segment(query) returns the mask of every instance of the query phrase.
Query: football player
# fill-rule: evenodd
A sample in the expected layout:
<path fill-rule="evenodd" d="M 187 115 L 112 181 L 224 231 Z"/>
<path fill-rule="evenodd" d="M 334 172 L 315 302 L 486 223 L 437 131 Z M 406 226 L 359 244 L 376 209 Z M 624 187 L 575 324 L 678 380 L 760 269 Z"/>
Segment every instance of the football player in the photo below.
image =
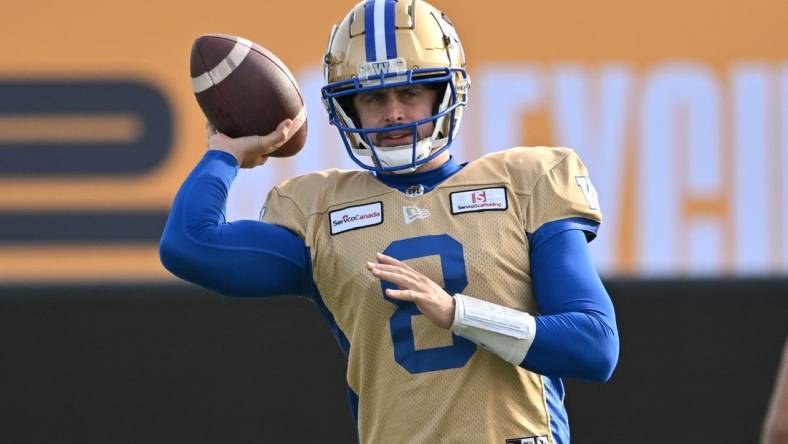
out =
<path fill-rule="evenodd" d="M 569 431 L 561 377 L 606 381 L 611 375 L 618 358 L 618 337 L 613 306 L 591 262 L 587 242 L 595 237 L 601 218 L 598 202 L 584 165 L 572 150 L 564 148 L 512 148 L 461 164 L 449 155 L 471 90 L 462 45 L 447 16 L 422 0 L 368 0 L 358 3 L 332 31 L 324 61 L 326 82 L 322 92 L 328 115 L 360 171 L 328 170 L 290 179 L 271 189 L 260 221 L 225 222 L 222 209 L 238 168 L 264 164 L 269 153 L 285 142 L 291 121 L 282 122 L 273 134 L 233 139 L 211 131 L 208 152 L 183 184 L 175 200 L 161 243 L 161 260 L 170 271 L 187 280 L 231 296 L 305 295 L 315 302 L 347 358 L 347 385 L 361 443 L 569 443 Z"/>

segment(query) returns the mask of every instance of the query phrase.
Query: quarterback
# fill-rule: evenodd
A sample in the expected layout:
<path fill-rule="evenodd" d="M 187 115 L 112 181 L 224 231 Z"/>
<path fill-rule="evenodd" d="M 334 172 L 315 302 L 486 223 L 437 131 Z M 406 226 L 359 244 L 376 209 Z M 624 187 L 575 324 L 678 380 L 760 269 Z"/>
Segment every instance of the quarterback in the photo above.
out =
<path fill-rule="evenodd" d="M 597 197 L 584 164 L 572 150 L 564 148 L 512 148 L 465 163 L 458 163 L 448 151 L 457 134 L 471 88 L 460 38 L 447 16 L 422 0 L 368 0 L 358 3 L 331 32 L 324 60 L 325 84 L 322 93 L 327 112 L 359 170 L 327 170 L 289 179 L 270 190 L 260 221 L 225 222 L 223 211 L 228 192 L 239 168 L 263 165 L 270 153 L 285 142 L 292 123 L 284 120 L 273 134 L 232 139 L 209 130 L 208 151 L 184 183 L 175 199 L 161 243 L 161 260 L 174 275 L 224 294 L 245 297 L 301 295 L 314 301 L 347 358 L 347 386 L 360 443 L 425 443 L 567 444 L 570 440 L 562 377 L 607 381 L 618 362 L 618 336 L 613 306 L 591 262 L 587 242 L 595 238 L 601 218 Z"/>

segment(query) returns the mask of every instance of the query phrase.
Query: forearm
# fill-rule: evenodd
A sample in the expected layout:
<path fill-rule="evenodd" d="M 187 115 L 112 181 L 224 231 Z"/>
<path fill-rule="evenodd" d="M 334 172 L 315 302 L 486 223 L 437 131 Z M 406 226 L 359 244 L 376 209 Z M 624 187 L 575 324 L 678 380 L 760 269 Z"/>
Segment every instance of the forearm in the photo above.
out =
<path fill-rule="evenodd" d="M 507 361 L 544 375 L 585 379 L 603 382 L 609 379 L 617 359 L 618 341 L 615 328 L 610 326 L 604 316 L 582 313 L 564 313 L 552 315 L 535 316 L 464 295 L 455 295 L 455 316 L 451 331 L 470 340 Z"/>
<path fill-rule="evenodd" d="M 186 280 L 224 294 L 238 296 L 267 296 L 300 293 L 308 279 L 306 275 L 307 265 L 306 249 L 303 240 L 281 227 L 254 221 L 225 222 L 224 209 L 230 186 L 237 173 L 238 163 L 231 155 L 217 151 L 209 151 L 191 173 L 177 194 L 162 237 L 160 247 L 161 260 L 165 267 L 174 274 Z"/>
<path fill-rule="evenodd" d="M 537 373 L 550 376 L 567 377 L 603 382 L 609 379 L 616 365 L 618 354 L 618 337 L 614 326 L 610 326 L 604 317 L 583 313 L 564 313 L 560 314 L 537 316 L 535 338 L 521 366 Z"/>

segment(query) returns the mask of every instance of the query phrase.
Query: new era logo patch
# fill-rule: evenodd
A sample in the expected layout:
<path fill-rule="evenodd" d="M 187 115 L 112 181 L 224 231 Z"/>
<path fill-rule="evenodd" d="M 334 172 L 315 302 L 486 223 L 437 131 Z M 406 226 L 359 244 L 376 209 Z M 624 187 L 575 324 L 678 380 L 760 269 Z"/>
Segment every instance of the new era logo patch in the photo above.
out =
<path fill-rule="evenodd" d="M 352 230 L 381 224 L 383 221 L 383 216 L 382 201 L 369 204 L 344 208 L 330 212 L 330 231 L 332 235 L 338 234 Z"/>
<path fill-rule="evenodd" d="M 451 198 L 452 214 L 457 214 L 470 212 L 491 211 L 503 211 L 508 208 L 508 204 L 505 187 L 496 187 L 483 189 L 451 193 Z"/>
<path fill-rule="evenodd" d="M 403 209 L 403 213 L 405 224 L 409 224 L 414 221 L 418 219 L 425 219 L 431 216 L 430 212 L 428 210 L 419 208 L 414 206 L 404 206 Z"/>

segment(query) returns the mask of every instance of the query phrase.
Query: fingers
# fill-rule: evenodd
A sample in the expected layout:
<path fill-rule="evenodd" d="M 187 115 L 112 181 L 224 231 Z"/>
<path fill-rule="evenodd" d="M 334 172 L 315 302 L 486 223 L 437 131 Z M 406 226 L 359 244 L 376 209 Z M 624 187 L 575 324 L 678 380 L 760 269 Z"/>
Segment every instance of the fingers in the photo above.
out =
<path fill-rule="evenodd" d="M 255 135 L 231 138 L 219 132 L 210 122 L 206 124 L 206 129 L 208 133 L 208 147 L 212 149 L 216 149 L 230 153 L 237 159 L 241 168 L 251 168 L 262 165 L 266 162 L 269 155 L 288 141 L 293 123 L 291 119 L 286 119 L 280 123 L 274 131 L 266 135 Z"/>
<path fill-rule="evenodd" d="M 379 263 L 368 262 L 367 267 L 376 278 L 397 285 L 400 289 L 386 289 L 386 295 L 398 299 L 407 301 L 416 302 L 423 298 L 425 293 L 429 291 L 430 283 L 429 279 L 403 262 L 389 256 L 378 254 Z"/>
<path fill-rule="evenodd" d="M 293 123 L 291 119 L 283 120 L 272 133 L 262 136 L 258 136 L 256 141 L 258 146 L 264 147 L 263 155 L 266 155 L 274 151 L 284 145 L 289 139 L 289 133 Z"/>
<path fill-rule="evenodd" d="M 390 268 L 384 270 L 384 266 L 368 263 L 368 267 L 374 276 L 378 278 L 392 283 L 402 288 L 414 289 L 419 287 L 421 283 L 418 278 L 400 269 Z"/>
<path fill-rule="evenodd" d="M 418 299 L 413 291 L 409 289 L 399 289 L 399 290 L 388 288 L 390 289 L 386 289 L 386 295 L 396 299 L 405 301 L 414 302 Z"/>
<path fill-rule="evenodd" d="M 415 273 L 416 271 L 411 267 L 407 264 L 394 258 L 390 256 L 385 255 L 381 253 L 377 253 L 377 257 L 380 263 L 394 265 L 402 267 L 410 271 Z"/>
<path fill-rule="evenodd" d="M 258 156 L 266 156 L 280 147 L 288 140 L 288 132 L 292 124 L 290 120 L 289 119 L 281 123 L 275 131 L 266 135 L 258 135 L 246 136 L 233 139 L 233 143 L 240 149 L 244 151 L 254 152 Z M 290 122 L 289 125 L 285 122 Z"/>
<path fill-rule="evenodd" d="M 427 278 L 412 269 L 410 270 L 398 265 L 391 265 L 387 264 L 377 263 L 368 262 L 368 268 L 372 271 L 378 271 L 397 274 L 407 277 L 415 282 L 420 282 Z"/>

